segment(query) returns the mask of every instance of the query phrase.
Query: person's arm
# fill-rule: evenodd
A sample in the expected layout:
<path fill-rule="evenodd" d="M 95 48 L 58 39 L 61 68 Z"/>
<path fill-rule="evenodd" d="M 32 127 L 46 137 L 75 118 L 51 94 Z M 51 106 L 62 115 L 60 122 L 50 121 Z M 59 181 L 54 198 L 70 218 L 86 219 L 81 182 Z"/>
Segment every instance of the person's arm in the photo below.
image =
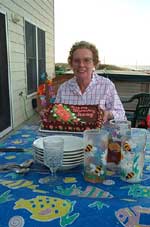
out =
<path fill-rule="evenodd" d="M 104 115 L 103 120 L 104 123 L 108 121 L 113 119 L 114 117 L 111 111 L 104 111 Z"/>

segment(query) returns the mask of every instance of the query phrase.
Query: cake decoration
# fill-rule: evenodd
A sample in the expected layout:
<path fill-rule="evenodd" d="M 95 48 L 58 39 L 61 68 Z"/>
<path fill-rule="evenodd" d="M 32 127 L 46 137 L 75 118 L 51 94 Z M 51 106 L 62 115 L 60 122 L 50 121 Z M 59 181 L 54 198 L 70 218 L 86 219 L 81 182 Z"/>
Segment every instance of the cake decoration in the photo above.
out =
<path fill-rule="evenodd" d="M 64 131 L 79 132 L 83 132 L 84 130 L 91 129 L 101 128 L 103 121 L 103 119 L 104 111 L 97 106 L 99 105 L 72 105 L 66 104 L 57 103 L 53 104 L 49 104 L 49 107 L 44 109 L 40 112 L 41 120 L 42 120 L 41 129 L 49 130 Z"/>
<path fill-rule="evenodd" d="M 76 114 L 70 110 L 71 109 L 67 106 L 62 104 L 58 104 L 54 105 L 51 111 L 53 113 L 53 117 L 57 119 L 59 121 L 69 122 L 71 123 L 78 122 L 82 119 L 78 118 L 77 118 Z"/>

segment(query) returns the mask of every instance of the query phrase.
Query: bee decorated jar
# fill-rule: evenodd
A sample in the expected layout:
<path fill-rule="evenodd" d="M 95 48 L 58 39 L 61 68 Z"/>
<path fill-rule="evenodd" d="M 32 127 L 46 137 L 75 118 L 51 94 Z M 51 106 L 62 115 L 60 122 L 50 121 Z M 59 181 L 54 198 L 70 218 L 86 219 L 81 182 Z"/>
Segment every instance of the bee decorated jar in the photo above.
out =
<path fill-rule="evenodd" d="M 123 137 L 125 136 L 130 138 L 131 134 L 131 122 L 129 121 L 119 121 L 111 120 L 107 126 L 107 130 L 109 131 L 109 135 L 108 150 L 107 161 L 107 165 L 108 169 L 116 171 L 118 168 L 120 164 L 121 156 L 121 142 Z"/>
<path fill-rule="evenodd" d="M 120 176 L 123 181 L 125 181 L 133 183 L 139 182 L 143 179 L 142 178 L 144 163 L 145 152 L 146 140 L 146 130 L 144 129 L 133 128 L 131 131 L 131 137 L 129 138 L 124 137 L 122 140 L 121 150 L 122 154 L 122 158 L 120 164 Z"/>
<path fill-rule="evenodd" d="M 103 182 L 101 181 L 105 180 L 106 174 L 106 162 L 108 143 L 108 134 L 109 134 L 106 130 L 98 129 L 96 130 L 88 130 L 84 131 L 84 179 L 87 181 L 94 183 Z"/>

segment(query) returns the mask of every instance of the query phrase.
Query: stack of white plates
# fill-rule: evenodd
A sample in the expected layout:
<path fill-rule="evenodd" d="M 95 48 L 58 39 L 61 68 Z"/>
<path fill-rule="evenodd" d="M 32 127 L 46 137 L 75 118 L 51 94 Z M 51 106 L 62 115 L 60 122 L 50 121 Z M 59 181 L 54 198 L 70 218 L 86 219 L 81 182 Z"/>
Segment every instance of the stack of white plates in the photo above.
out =
<path fill-rule="evenodd" d="M 64 140 L 64 152 L 63 161 L 63 165 L 61 169 L 70 169 L 75 167 L 83 163 L 84 156 L 83 147 L 83 139 L 79 137 L 75 136 L 63 135 L 55 135 L 50 137 L 62 137 Z M 38 163 L 43 164 L 44 164 L 43 141 L 44 137 L 41 137 L 33 142 L 33 146 L 34 158 Z"/>

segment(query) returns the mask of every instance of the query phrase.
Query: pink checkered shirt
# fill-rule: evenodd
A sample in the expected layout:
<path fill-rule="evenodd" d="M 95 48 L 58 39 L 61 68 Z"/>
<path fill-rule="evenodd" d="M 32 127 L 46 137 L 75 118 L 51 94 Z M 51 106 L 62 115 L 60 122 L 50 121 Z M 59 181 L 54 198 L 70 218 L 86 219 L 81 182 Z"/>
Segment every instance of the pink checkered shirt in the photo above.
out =
<path fill-rule="evenodd" d="M 92 79 L 92 80 L 89 85 L 86 89 L 84 93 L 82 94 L 78 85 L 75 77 L 67 81 L 60 86 L 58 90 L 55 102 L 56 103 L 70 104 L 77 105 L 98 105 L 104 110 L 111 111 L 113 115 L 115 120 L 124 120 L 126 119 L 125 114 L 125 112 L 122 104 L 118 95 L 114 84 L 107 78 L 98 75 L 94 73 Z"/>

